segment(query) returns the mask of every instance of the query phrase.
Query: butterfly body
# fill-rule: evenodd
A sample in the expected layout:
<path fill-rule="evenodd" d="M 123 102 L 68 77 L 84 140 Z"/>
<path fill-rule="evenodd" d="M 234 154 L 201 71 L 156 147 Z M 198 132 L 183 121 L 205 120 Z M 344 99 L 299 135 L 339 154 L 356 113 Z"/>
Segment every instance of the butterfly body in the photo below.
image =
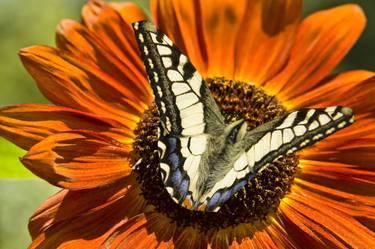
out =
<path fill-rule="evenodd" d="M 248 129 L 245 120 L 239 120 L 227 125 L 211 94 L 209 89 L 202 78 L 188 59 L 172 42 L 169 38 L 147 21 L 142 21 L 133 24 L 134 29 L 146 70 L 154 95 L 160 118 L 158 145 L 162 180 L 168 193 L 175 202 L 188 209 L 215 212 L 250 180 L 280 156 L 291 153 L 309 146 L 354 122 L 351 108 L 337 106 L 320 109 L 303 109 L 287 114 L 252 130 Z"/>

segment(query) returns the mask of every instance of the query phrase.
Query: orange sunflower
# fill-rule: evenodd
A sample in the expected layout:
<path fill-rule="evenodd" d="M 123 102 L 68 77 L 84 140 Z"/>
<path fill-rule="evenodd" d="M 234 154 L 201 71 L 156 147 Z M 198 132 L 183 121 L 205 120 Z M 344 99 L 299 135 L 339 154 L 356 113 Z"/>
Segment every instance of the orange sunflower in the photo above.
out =
<path fill-rule="evenodd" d="M 21 160 L 25 166 L 38 176 L 63 189 L 44 203 L 30 218 L 29 228 L 33 241 L 29 248 L 375 248 L 375 173 L 373 169 L 375 162 L 375 73 L 361 70 L 346 72 L 334 75 L 330 74 L 357 40 L 365 25 L 366 19 L 360 7 L 350 4 L 315 13 L 301 21 L 301 0 L 272 1 L 260 0 L 232 1 L 228 0 L 186 1 L 154 0 L 151 4 L 154 21 L 187 55 L 206 80 L 227 121 L 244 117 L 252 128 L 272 119 L 284 112 L 306 107 L 322 107 L 339 104 L 351 107 L 356 115 L 356 124 L 297 154 L 285 156 L 257 176 L 227 202 L 217 214 L 190 211 L 174 204 L 162 186 L 155 156 L 155 125 L 158 121 L 153 104 L 153 97 L 131 26 L 132 22 L 147 19 L 143 11 L 134 4 L 124 3 L 109 4 L 99 0 L 91 0 L 82 10 L 82 22 L 63 20 L 57 30 L 57 47 L 37 46 L 22 49 L 19 54 L 26 68 L 36 81 L 41 91 L 54 105 L 29 104 L 5 107 L 0 110 L 0 134 L 28 152 Z M 132 165 L 139 156 L 149 161 L 149 166 L 132 170 Z"/>

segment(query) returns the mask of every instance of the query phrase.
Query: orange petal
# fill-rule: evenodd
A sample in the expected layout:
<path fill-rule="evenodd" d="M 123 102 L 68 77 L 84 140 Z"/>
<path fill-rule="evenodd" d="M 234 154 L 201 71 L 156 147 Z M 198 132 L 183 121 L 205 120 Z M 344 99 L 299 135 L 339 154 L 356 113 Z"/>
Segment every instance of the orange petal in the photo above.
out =
<path fill-rule="evenodd" d="M 373 125 L 368 129 L 360 130 L 353 130 L 353 132 L 348 134 L 343 134 L 347 136 L 339 137 L 340 134 L 325 141 L 315 146 L 304 151 L 300 154 L 301 158 L 306 159 L 318 161 L 334 162 L 338 162 L 346 164 L 350 164 L 357 167 L 372 168 L 374 167 L 375 157 L 375 140 L 374 133 L 375 129 L 374 120 L 371 120 Z M 371 137 L 359 137 L 362 136 L 368 131 Z M 351 137 L 350 136 L 351 134 L 355 134 Z"/>
<path fill-rule="evenodd" d="M 105 248 L 137 248 L 135 247 L 142 248 L 157 248 L 157 241 L 155 237 L 151 236 L 149 238 L 147 230 L 145 228 L 146 223 L 147 225 L 147 220 L 145 219 L 144 214 L 140 214 L 130 219 L 125 223 L 112 232 L 112 234 L 103 242 L 101 246 Z"/>
<path fill-rule="evenodd" d="M 24 165 L 34 173 L 52 184 L 65 188 L 74 189 L 85 189 L 108 185 L 119 179 L 126 177 L 131 173 L 131 168 L 129 164 L 129 160 L 131 148 L 109 137 L 92 132 L 84 131 L 70 131 L 52 135 L 48 137 L 32 147 L 29 151 L 21 160 Z"/>
<path fill-rule="evenodd" d="M 309 196 L 312 201 L 320 202 L 325 205 L 328 205 L 329 207 L 343 212 L 359 221 L 364 218 L 373 222 L 375 221 L 375 217 L 374 196 L 365 196 L 357 194 L 353 194 L 349 193 L 339 190 L 327 187 L 312 183 L 302 180 L 298 180 L 293 187 L 293 192 L 297 193 L 301 195 Z M 338 184 L 342 184 L 339 181 Z"/>
<path fill-rule="evenodd" d="M 279 220 L 273 217 L 272 224 L 266 227 L 265 229 L 269 235 L 276 244 L 278 248 L 283 248 L 287 249 L 292 248 L 297 248 L 297 247 L 294 241 L 290 239 L 290 237 L 283 226 L 283 224 L 279 222 Z"/>
<path fill-rule="evenodd" d="M 281 248 L 280 245 L 277 245 L 271 236 L 266 232 L 259 232 L 255 237 L 251 239 L 253 244 L 257 249 L 266 248 L 273 249 L 277 249 Z"/>
<path fill-rule="evenodd" d="M 234 79 L 234 71 L 239 65 L 236 64 L 236 49 L 237 35 L 243 32 L 247 32 L 245 30 L 241 30 L 241 26 L 248 13 L 246 10 L 251 10 L 252 8 L 246 5 L 248 4 L 246 0 L 236 1 L 224 1 L 211 0 L 200 2 L 201 6 L 200 7 L 202 15 L 202 27 L 206 45 L 208 61 L 208 76 L 223 76 L 229 79 Z"/>
<path fill-rule="evenodd" d="M 276 1 L 267 1 L 258 0 L 254 1 L 244 1 L 242 8 L 246 10 L 237 36 L 234 37 L 235 41 L 235 60 L 234 58 L 235 72 L 234 79 L 252 82 L 258 85 L 262 85 L 277 73 L 285 64 L 290 52 L 293 43 L 296 30 L 300 22 L 300 18 L 302 7 L 302 1 L 298 0 Z M 221 32 L 223 32 L 221 39 L 223 46 L 222 53 L 226 53 L 225 45 L 228 38 L 226 34 L 228 29 L 233 29 L 229 26 Z M 242 7 L 238 4 L 238 8 Z"/>
<path fill-rule="evenodd" d="M 325 249 L 324 242 L 315 234 L 314 230 L 316 229 L 316 225 L 311 222 L 304 222 L 301 215 L 297 213 L 292 209 L 288 206 L 282 202 L 278 210 L 278 215 L 277 220 L 282 224 L 288 235 L 288 238 L 294 242 L 296 248 L 302 248 L 307 245 L 313 248 L 320 249 Z"/>
<path fill-rule="evenodd" d="M 206 234 L 203 233 L 199 230 L 190 226 L 177 233 L 174 240 L 174 244 L 175 248 L 209 248 Z"/>
<path fill-rule="evenodd" d="M 200 4 L 196 1 L 181 1 L 159 0 L 151 0 L 151 9 L 155 22 L 163 32 L 165 32 L 173 41 L 177 46 L 180 49 L 189 57 L 189 59 L 203 76 L 206 76 L 207 72 L 207 54 L 203 31 L 201 25 L 202 21 L 202 17 Z"/>
<path fill-rule="evenodd" d="M 213 229 L 208 232 L 209 244 L 210 248 L 235 248 L 239 246 L 244 247 L 242 246 L 247 245 L 249 240 L 251 241 L 253 240 L 249 238 L 255 238 L 257 230 L 250 224 L 243 223 L 232 227 L 223 228 L 217 229 Z"/>
<path fill-rule="evenodd" d="M 81 68 L 94 72 L 102 78 L 105 84 L 109 85 L 121 94 L 123 99 L 130 99 L 137 103 L 144 105 L 148 103 L 150 97 L 147 91 L 148 84 L 143 65 L 138 65 L 140 60 L 139 55 L 130 48 L 118 48 L 116 49 L 108 44 L 109 41 L 104 41 L 100 34 L 96 34 L 80 23 L 72 20 L 63 20 L 59 25 L 56 35 L 57 46 L 68 54 L 67 60 L 70 61 L 72 57 L 78 59 L 78 63 L 70 62 Z M 125 43 L 127 42 L 124 37 L 120 42 Z M 108 23 L 112 23 L 113 21 L 108 20 Z M 119 40 L 119 38 L 112 38 L 115 40 Z M 129 50 L 134 52 L 129 54 Z M 123 53 L 128 52 L 127 55 Z M 116 35 L 120 36 L 121 34 Z"/>
<path fill-rule="evenodd" d="M 287 101 L 300 95 L 313 88 L 319 82 L 331 72 L 343 58 L 357 40 L 364 28 L 366 21 L 365 15 L 359 6 L 351 4 L 347 4 L 339 7 L 315 13 L 305 19 L 301 25 L 298 31 L 293 48 L 292 47 L 290 58 L 285 68 L 274 78 L 265 85 L 267 89 L 278 96 L 282 101 Z"/>
<path fill-rule="evenodd" d="M 234 2 L 225 0 L 219 1 L 184 1 L 154 0 L 151 5 L 153 14 L 157 23 L 176 43 L 178 47 L 185 51 L 193 63 L 205 77 L 220 76 L 250 81 L 263 81 L 275 74 L 284 63 L 287 57 L 294 31 L 298 23 L 301 7 L 301 0 L 291 0 L 278 4 L 266 4 L 262 1 L 255 1 L 251 2 L 244 0 Z"/>
<path fill-rule="evenodd" d="M 361 82 L 355 87 L 348 92 L 343 92 L 345 98 L 342 102 L 342 105 L 348 106 L 352 108 L 355 114 L 364 116 L 374 118 L 375 110 L 375 98 L 374 100 L 375 92 L 375 74 L 370 78 Z"/>
<path fill-rule="evenodd" d="M 41 233 L 50 227 L 55 225 L 61 222 L 75 218 L 105 207 L 117 201 L 125 196 L 132 205 L 133 210 L 125 210 L 129 216 L 140 211 L 134 211 L 135 209 L 140 210 L 144 207 L 144 199 L 139 196 L 140 191 L 136 185 L 134 177 L 128 177 L 127 179 L 108 186 L 94 189 L 72 191 L 66 189 L 59 192 L 45 201 L 35 212 L 30 219 L 29 224 L 29 231 L 33 238 L 37 237 Z"/>
<path fill-rule="evenodd" d="M 102 245 L 112 249 L 119 248 L 175 248 L 174 243 L 172 240 L 177 227 L 171 220 L 160 214 L 155 212 L 145 214 L 141 214 L 129 220 L 121 226 L 116 229 L 112 233 Z"/>
<path fill-rule="evenodd" d="M 257 231 L 254 235 L 250 237 L 246 237 L 246 238 L 239 242 L 233 242 L 230 248 L 249 248 L 260 249 L 264 248 L 273 249 L 286 249 L 289 247 L 285 247 L 283 243 L 277 238 L 281 235 L 277 235 L 277 237 L 275 237 L 269 232 L 269 228 L 264 228 L 262 229 Z M 270 224 L 269 226 L 274 226 Z M 227 247 L 223 247 L 221 248 L 225 248 Z"/>
<path fill-rule="evenodd" d="M 343 105 L 352 107 L 353 104 L 357 106 L 362 105 L 361 107 L 368 107 L 371 101 L 369 98 L 372 96 L 371 91 L 375 87 L 373 83 L 368 82 L 375 82 L 375 79 L 370 80 L 375 74 L 374 72 L 372 72 L 361 70 L 353 70 L 328 77 L 312 89 L 295 98 L 284 104 L 291 110 L 303 107 L 311 107 L 320 108 L 335 105 Z M 364 113 L 362 108 L 356 108 L 353 114 Z M 368 97 L 362 98 L 364 94 L 369 96 Z"/>
<path fill-rule="evenodd" d="M 131 24 L 132 22 L 147 19 L 146 15 L 137 5 L 130 3 L 107 4 L 102 1 L 95 0 L 90 2 L 82 9 L 82 16 L 83 22 L 87 29 L 93 33 L 98 39 L 97 45 L 99 48 L 97 52 L 105 53 L 107 60 L 95 60 L 102 65 L 109 61 L 108 67 L 109 69 L 111 64 L 115 63 L 118 71 L 126 74 L 128 78 L 133 78 L 132 82 L 135 88 L 139 88 L 141 92 L 138 96 L 148 103 L 152 100 L 152 96 L 151 92 L 145 71 L 143 62 L 139 54 L 139 50 Z M 65 31 L 62 35 L 68 36 L 64 40 L 71 40 L 72 37 Z M 75 50 L 81 50 L 76 46 Z M 127 81 L 122 82 L 127 84 Z"/>
<path fill-rule="evenodd" d="M 57 49 L 45 46 L 37 46 L 21 50 L 20 55 L 23 62 L 26 68 L 36 81 L 43 94 L 55 104 L 73 108 L 97 114 L 101 116 L 112 118 L 120 122 L 129 129 L 133 129 L 143 112 L 145 107 L 122 94 L 122 89 L 116 88 L 117 84 L 112 84 L 111 80 L 113 79 L 98 69 L 89 64 L 85 64 L 85 60 L 73 57 L 64 52 Z"/>
<path fill-rule="evenodd" d="M 329 175 L 333 178 L 344 178 L 347 180 L 352 179 L 353 181 L 360 180 L 368 180 L 368 184 L 371 184 L 371 182 L 375 177 L 375 173 L 369 168 L 361 167 L 357 167 L 354 165 L 335 162 L 329 162 L 317 161 L 302 159 L 299 166 L 303 168 L 302 175 L 308 174 L 323 175 Z M 373 143 L 373 149 L 375 146 Z M 368 191 L 371 192 L 371 190 Z M 374 194 L 375 196 L 375 191 Z"/>
<path fill-rule="evenodd" d="M 309 160 L 303 160 L 301 163 L 302 170 L 298 175 L 295 181 L 297 185 L 302 186 L 307 189 L 311 189 L 323 195 L 327 195 L 338 200 L 352 204 L 355 202 L 359 205 L 375 205 L 375 181 L 374 183 L 375 175 L 372 173 L 373 169 L 354 167 L 353 165 L 340 163 L 315 161 Z"/>
<path fill-rule="evenodd" d="M 0 135 L 24 149 L 27 150 L 48 136 L 55 133 L 75 129 L 83 129 L 102 133 L 126 143 L 131 143 L 133 134 L 131 130 L 126 130 L 121 124 L 115 121 L 99 117 L 68 108 L 48 105 L 36 104 L 26 104 L 0 108 Z"/>
<path fill-rule="evenodd" d="M 119 13 L 126 23 L 131 24 L 134 22 L 148 19 L 147 15 L 144 12 L 139 6 L 134 3 L 128 2 L 121 2 L 119 3 L 110 3 L 111 6 Z"/>
<path fill-rule="evenodd" d="M 122 190 L 118 193 L 113 192 L 117 197 L 112 197 L 105 190 L 103 196 L 100 188 L 95 190 L 98 196 L 93 192 L 72 192 L 72 196 L 66 196 L 60 203 L 56 202 L 59 206 L 53 210 L 51 217 L 58 217 L 55 223 L 53 219 L 51 224 L 45 226 L 39 234 L 37 234 L 29 248 L 47 249 L 52 248 L 74 249 L 79 248 L 98 248 L 113 230 L 124 223 L 128 220 L 142 212 L 144 206 L 140 205 L 136 202 L 136 198 L 140 199 L 138 191 L 136 196 L 131 189 L 126 191 Z M 92 205 L 83 202 L 87 200 L 99 205 L 96 208 Z M 76 212 L 74 217 L 67 212 L 75 212 L 74 207 L 81 211 L 80 213 Z M 80 205 L 85 207 L 85 211 L 81 210 Z M 105 196 L 108 196 L 108 202 L 105 202 Z M 94 195 L 99 200 L 94 200 Z M 125 183 L 123 187 L 127 187 Z"/>
<path fill-rule="evenodd" d="M 226 248 L 230 249 L 241 248 L 285 248 L 292 248 L 291 243 L 287 239 L 287 235 L 279 229 L 274 221 L 267 220 L 263 222 L 259 222 L 255 224 L 247 223 L 243 223 L 233 227 L 224 228 L 211 230 L 208 234 L 209 238 L 209 243 L 210 247 L 215 248 Z"/>
<path fill-rule="evenodd" d="M 362 152 L 371 152 L 373 141 L 375 137 L 375 119 L 366 117 L 360 115 L 355 117 L 356 122 L 352 125 L 330 136 L 319 143 L 300 152 L 301 157 L 306 158 L 320 158 L 321 155 L 323 159 L 328 156 L 323 156 L 332 152 L 337 153 L 340 151 L 344 152 L 350 156 L 350 151 L 357 147 L 356 153 L 360 153 L 362 149 L 368 147 L 367 151 Z M 366 160 L 366 158 L 361 157 L 356 159 Z M 332 155 L 330 160 L 339 159 L 341 158 L 333 158 Z"/>
<path fill-rule="evenodd" d="M 288 224 L 284 227 L 288 230 L 286 231 L 294 229 L 298 231 L 294 233 L 294 235 L 298 234 L 298 239 L 304 239 L 309 236 L 311 240 L 305 240 L 302 245 L 310 244 L 312 248 L 320 248 L 324 246 L 330 248 L 335 247 L 342 248 L 346 247 L 351 248 L 371 248 L 375 246 L 375 234 L 352 217 L 321 202 L 312 200 L 307 196 L 300 195 L 292 192 L 282 203 L 279 208 L 283 217 Z M 299 236 L 304 233 L 308 236 Z M 291 238 L 294 239 L 296 235 Z"/>

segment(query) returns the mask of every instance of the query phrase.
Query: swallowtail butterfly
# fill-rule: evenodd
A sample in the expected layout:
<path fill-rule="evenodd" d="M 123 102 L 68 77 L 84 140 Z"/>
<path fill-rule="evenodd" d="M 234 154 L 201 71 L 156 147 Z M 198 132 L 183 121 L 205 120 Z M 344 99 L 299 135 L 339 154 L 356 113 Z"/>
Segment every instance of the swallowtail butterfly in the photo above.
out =
<path fill-rule="evenodd" d="M 267 165 L 282 155 L 288 154 L 309 146 L 354 122 L 351 108 L 334 106 L 323 109 L 302 109 L 285 115 L 249 131 L 245 120 L 240 120 L 230 124 L 226 124 L 205 82 L 186 56 L 177 48 L 167 36 L 157 29 L 148 21 L 134 22 L 133 27 L 153 92 L 160 118 L 158 145 L 162 178 L 166 189 L 175 202 L 188 209 L 217 212 L 224 203 L 258 173 L 265 169 Z"/>

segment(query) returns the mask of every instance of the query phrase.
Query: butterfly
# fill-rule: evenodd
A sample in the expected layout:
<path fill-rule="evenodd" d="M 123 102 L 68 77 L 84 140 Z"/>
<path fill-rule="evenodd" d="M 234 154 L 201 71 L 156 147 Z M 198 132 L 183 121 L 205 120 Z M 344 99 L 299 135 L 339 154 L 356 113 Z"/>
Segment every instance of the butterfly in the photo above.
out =
<path fill-rule="evenodd" d="M 162 181 L 171 198 L 180 205 L 191 210 L 196 210 L 216 213 L 231 196 L 242 188 L 255 176 L 275 160 L 281 156 L 295 152 L 309 146 L 354 122 L 352 110 L 347 107 L 333 106 L 322 109 L 310 109 L 306 108 L 286 114 L 274 120 L 249 130 L 246 121 L 242 119 L 229 124 L 225 123 L 220 111 L 206 83 L 187 57 L 173 43 L 167 36 L 148 21 L 133 22 L 133 27 L 153 93 L 160 119 L 160 124 L 158 128 L 158 148 Z"/>

